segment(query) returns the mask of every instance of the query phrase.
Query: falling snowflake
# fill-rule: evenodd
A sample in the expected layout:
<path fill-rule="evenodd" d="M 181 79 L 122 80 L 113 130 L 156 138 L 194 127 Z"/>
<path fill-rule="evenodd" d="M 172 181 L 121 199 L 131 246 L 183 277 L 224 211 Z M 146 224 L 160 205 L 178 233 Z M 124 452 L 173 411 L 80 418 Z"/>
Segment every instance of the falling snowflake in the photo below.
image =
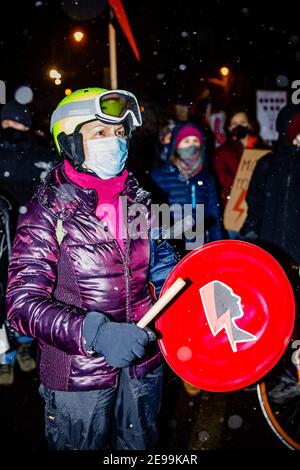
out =
<path fill-rule="evenodd" d="M 177 357 L 180 361 L 184 362 L 190 360 L 192 356 L 192 352 L 190 348 L 185 346 L 183 346 L 177 350 Z"/>
<path fill-rule="evenodd" d="M 27 211 L 27 207 L 23 206 L 20 206 L 19 209 L 19 213 L 22 214 L 26 214 L 28 210 Z"/>
<path fill-rule="evenodd" d="M 276 82 L 279 87 L 287 87 L 289 83 L 289 80 L 287 76 L 283 75 L 279 75 L 276 79 Z"/>
<path fill-rule="evenodd" d="M 10 172 L 6 171 L 4 173 L 4 177 L 9 177 L 10 176 Z"/>
<path fill-rule="evenodd" d="M 204 442 L 208 440 L 210 436 L 209 435 L 206 431 L 201 431 L 198 436 L 200 441 L 200 442 Z"/>
<path fill-rule="evenodd" d="M 185 71 L 187 68 L 187 66 L 185 64 L 181 64 L 180 66 L 179 64 L 179 68 L 181 71 Z"/>
<path fill-rule="evenodd" d="M 291 43 L 296 44 L 300 43 L 299 42 L 299 36 L 295 35 L 292 35 L 290 38 Z"/>
<path fill-rule="evenodd" d="M 189 36 L 189 33 L 185 31 L 182 31 L 181 34 L 181 36 L 185 38 Z"/>
<path fill-rule="evenodd" d="M 27 104 L 31 102 L 33 98 L 33 93 L 32 89 L 28 86 L 20 86 L 16 91 L 14 96 L 15 100 L 21 104 Z"/>
<path fill-rule="evenodd" d="M 233 430 L 237 430 L 237 429 L 241 428 L 241 427 L 243 423 L 243 419 L 238 415 L 233 415 L 229 417 L 228 422 L 228 427 Z"/>

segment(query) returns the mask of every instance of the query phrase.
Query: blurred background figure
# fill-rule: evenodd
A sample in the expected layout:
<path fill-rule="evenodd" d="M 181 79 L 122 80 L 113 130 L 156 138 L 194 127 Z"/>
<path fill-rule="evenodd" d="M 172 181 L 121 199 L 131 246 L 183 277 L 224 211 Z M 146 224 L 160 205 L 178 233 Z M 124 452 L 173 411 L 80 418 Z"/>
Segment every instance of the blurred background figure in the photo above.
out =
<path fill-rule="evenodd" d="M 4 296 L 7 280 L 7 268 L 10 255 L 10 251 L 19 213 L 26 213 L 26 203 L 32 197 L 35 187 L 45 178 L 53 163 L 52 154 L 48 148 L 40 143 L 31 131 L 31 119 L 29 108 L 25 105 L 13 100 L 3 106 L 0 115 L 1 122 L 0 139 L 0 179 L 1 195 L 0 199 L 3 203 L 0 208 L 2 221 L 4 228 L 2 239 L 5 248 L 0 251 L 1 269 L 1 288 L 2 292 L 1 313 L 1 325 L 5 321 Z M 32 339 L 25 336 L 17 335 L 11 330 L 8 324 L 6 324 L 10 345 L 9 351 L 1 357 L 0 374 L 0 385 L 11 385 L 14 380 L 14 365 L 17 359 L 20 369 L 26 372 L 32 371 L 36 366 L 32 351 Z"/>
<path fill-rule="evenodd" d="M 32 196 L 35 188 L 45 177 L 53 164 L 52 152 L 45 145 L 41 145 L 40 141 L 31 130 L 32 123 L 28 107 L 13 100 L 3 106 L 0 115 L 1 124 L 0 135 L 0 183 L 3 193 L 7 195 L 13 206 L 13 223 L 15 223 L 20 210 Z"/>
<path fill-rule="evenodd" d="M 163 162 L 167 162 L 170 151 L 172 132 L 175 126 L 175 123 L 173 119 L 169 119 L 167 124 L 162 128 L 160 129 L 159 134 L 159 140 L 161 148 L 160 149 L 160 157 Z"/>
<path fill-rule="evenodd" d="M 189 111 L 189 120 L 199 126 L 204 136 L 205 140 L 206 156 L 207 164 L 211 169 L 211 161 L 213 153 L 215 149 L 215 137 L 211 127 L 211 123 L 210 119 L 212 112 L 212 99 L 209 94 L 209 91 L 205 89 L 196 99 L 192 105 Z"/>
<path fill-rule="evenodd" d="M 234 180 L 244 149 L 248 148 L 250 149 L 257 148 L 261 149 L 268 148 L 261 139 L 258 132 L 258 126 L 248 112 L 242 109 L 239 109 L 232 112 L 228 117 L 225 127 L 227 138 L 225 142 L 216 149 L 213 155 L 213 167 L 217 178 L 218 188 L 224 209 L 227 203 L 233 184 Z"/>
<path fill-rule="evenodd" d="M 198 95 L 192 104 L 189 111 L 189 119 L 200 127 L 204 135 L 206 144 L 206 149 L 207 163 L 212 170 L 212 157 L 214 152 L 217 147 L 224 143 L 226 138 L 225 133 L 225 128 L 226 114 L 224 110 L 225 101 L 224 100 L 224 94 L 206 84 L 202 91 Z"/>
<path fill-rule="evenodd" d="M 188 121 L 189 117 L 189 106 L 186 102 L 182 101 L 174 104 L 174 117 L 176 121 L 176 123 L 183 123 Z"/>
<path fill-rule="evenodd" d="M 204 204 L 205 232 L 204 238 L 205 242 L 217 240 L 223 238 L 219 208 L 214 178 L 206 166 L 205 140 L 200 128 L 193 123 L 187 122 L 176 126 L 173 131 L 169 150 L 168 161 L 160 168 L 154 169 L 150 174 L 150 176 L 159 189 L 164 194 L 169 205 L 178 204 L 182 207 L 186 204 L 191 204 L 194 221 L 196 216 L 196 206 L 199 204 Z M 181 249 L 181 256 L 186 253 Z"/>
<path fill-rule="evenodd" d="M 143 126 L 137 129 L 130 142 L 130 148 L 128 160 L 128 170 L 138 178 L 144 188 L 145 187 L 149 186 L 149 179 L 148 175 L 151 169 L 161 164 L 160 155 L 159 130 L 162 126 L 162 123 L 167 122 L 166 116 L 162 114 L 160 104 L 141 99 L 141 110 L 143 121 Z"/>
<path fill-rule="evenodd" d="M 262 243 L 280 262 L 289 267 L 292 263 L 296 266 L 297 280 L 300 263 L 300 183 L 300 106 L 288 105 L 281 110 L 277 117 L 276 127 L 279 137 L 275 150 L 260 159 L 255 168 L 246 198 L 248 206 L 247 218 L 241 230 L 241 234 L 247 239 L 254 240 L 258 243 Z"/>
<path fill-rule="evenodd" d="M 215 141 L 215 148 L 219 147 L 221 145 L 225 142 L 226 138 L 225 131 L 226 113 L 223 110 L 219 109 L 212 112 L 209 117 L 210 125 L 212 131 L 214 135 Z"/>

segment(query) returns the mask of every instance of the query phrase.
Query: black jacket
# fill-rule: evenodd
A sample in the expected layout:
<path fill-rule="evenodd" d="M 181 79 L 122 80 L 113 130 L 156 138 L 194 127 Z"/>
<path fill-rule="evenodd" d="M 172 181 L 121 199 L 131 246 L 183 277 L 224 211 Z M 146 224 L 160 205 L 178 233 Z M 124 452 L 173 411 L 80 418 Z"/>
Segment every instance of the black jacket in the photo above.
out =
<path fill-rule="evenodd" d="M 28 132 L 19 132 L 22 138 L 14 140 L 7 136 L 5 130 L 0 133 L 0 191 L 11 203 L 13 208 L 12 213 L 12 227 L 15 228 L 19 212 L 20 206 L 25 206 L 26 202 L 32 197 L 36 187 L 53 165 L 54 158 L 51 151 L 46 147 L 40 145 L 35 138 Z"/>
<path fill-rule="evenodd" d="M 289 143 L 286 136 L 288 125 L 295 114 L 300 112 L 300 107 L 289 105 L 281 110 L 278 116 L 276 127 L 279 134 L 279 138 L 277 146 L 274 152 L 266 155 L 259 160 L 254 172 L 246 199 L 248 204 L 248 215 L 241 232 L 243 237 L 254 239 L 281 261 L 295 262 L 300 265 L 300 149 Z"/>

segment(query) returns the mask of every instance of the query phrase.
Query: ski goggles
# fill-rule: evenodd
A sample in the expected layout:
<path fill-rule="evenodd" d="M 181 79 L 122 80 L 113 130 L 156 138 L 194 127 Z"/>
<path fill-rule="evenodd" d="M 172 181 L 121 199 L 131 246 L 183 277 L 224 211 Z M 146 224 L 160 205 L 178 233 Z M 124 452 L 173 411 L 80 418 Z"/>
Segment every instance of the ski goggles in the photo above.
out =
<path fill-rule="evenodd" d="M 124 122 L 129 117 L 131 117 L 133 126 L 138 127 L 142 125 L 142 119 L 137 99 L 132 93 L 122 90 L 113 90 L 102 93 L 91 100 L 84 100 L 66 104 L 55 110 L 52 114 L 50 128 L 51 131 L 56 122 L 69 117 L 89 116 L 93 115 L 101 121 L 110 124 L 116 124 Z"/>

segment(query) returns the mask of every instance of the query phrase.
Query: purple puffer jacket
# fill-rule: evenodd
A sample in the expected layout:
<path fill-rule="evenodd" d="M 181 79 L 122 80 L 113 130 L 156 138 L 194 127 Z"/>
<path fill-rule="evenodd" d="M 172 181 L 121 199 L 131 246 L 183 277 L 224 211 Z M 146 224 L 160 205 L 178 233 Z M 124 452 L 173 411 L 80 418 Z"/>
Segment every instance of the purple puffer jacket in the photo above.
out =
<path fill-rule="evenodd" d="M 9 269 L 9 282 L 6 296 L 9 320 L 14 330 L 37 339 L 40 347 L 40 377 L 44 387 L 63 391 L 90 390 L 117 385 L 118 370 L 108 365 L 103 357 L 93 357 L 87 352 L 83 335 L 83 322 L 88 311 L 98 311 L 104 313 L 117 322 L 136 322 L 143 316 L 153 303 L 149 287 L 149 268 L 150 244 L 148 239 L 127 239 L 124 254 L 116 241 L 112 238 L 95 214 L 97 196 L 94 190 L 81 188 L 68 180 L 61 164 L 53 170 L 47 182 L 39 188 L 36 195 L 29 204 L 27 213 L 20 217 L 13 249 L 13 256 Z M 154 343 L 144 357 L 131 367 L 131 377 L 140 378 L 158 366 L 162 360 L 158 345 Z M 128 207 L 137 202 L 150 206 L 149 194 L 141 190 L 134 178 L 128 177 L 123 195 L 127 196 Z M 62 222 L 64 234 L 62 242 L 58 244 L 57 227 L 59 218 Z"/>

